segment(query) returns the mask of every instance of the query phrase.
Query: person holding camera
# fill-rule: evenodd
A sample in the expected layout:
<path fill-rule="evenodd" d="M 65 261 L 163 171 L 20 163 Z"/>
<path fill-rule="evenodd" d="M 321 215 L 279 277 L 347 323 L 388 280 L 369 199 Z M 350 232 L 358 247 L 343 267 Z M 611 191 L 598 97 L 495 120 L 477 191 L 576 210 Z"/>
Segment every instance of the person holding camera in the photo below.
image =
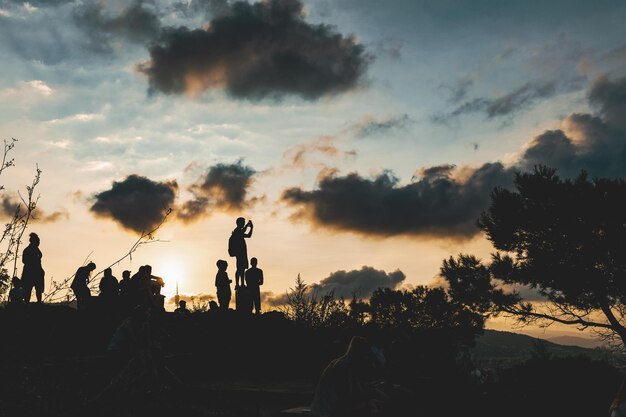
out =
<path fill-rule="evenodd" d="M 244 217 L 239 217 L 236 221 L 236 228 L 233 230 L 229 239 L 228 250 L 230 256 L 236 258 L 235 286 L 235 290 L 244 285 L 244 279 L 245 271 L 249 268 L 246 239 L 251 237 L 253 232 L 253 225 L 251 219 L 246 223 Z"/>

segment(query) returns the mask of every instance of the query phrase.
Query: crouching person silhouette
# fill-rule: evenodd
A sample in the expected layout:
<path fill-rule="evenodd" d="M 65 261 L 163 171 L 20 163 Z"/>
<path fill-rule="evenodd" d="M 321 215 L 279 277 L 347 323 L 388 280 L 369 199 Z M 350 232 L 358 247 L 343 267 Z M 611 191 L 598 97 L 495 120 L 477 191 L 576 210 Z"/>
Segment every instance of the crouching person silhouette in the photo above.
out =
<path fill-rule="evenodd" d="M 77 300 L 77 308 L 80 310 L 84 309 L 89 303 L 91 298 L 91 294 L 88 285 L 91 273 L 96 269 L 96 264 L 90 261 L 87 265 L 79 267 L 76 272 L 70 288 L 72 289 Z"/>
<path fill-rule="evenodd" d="M 231 294 L 230 283 L 232 283 L 232 280 L 230 280 L 226 271 L 228 264 L 225 260 L 218 260 L 216 264 L 218 268 L 218 271 L 216 275 L 215 285 L 217 289 L 217 296 L 219 304 L 220 310 L 226 311 L 228 310 L 231 298 Z"/>

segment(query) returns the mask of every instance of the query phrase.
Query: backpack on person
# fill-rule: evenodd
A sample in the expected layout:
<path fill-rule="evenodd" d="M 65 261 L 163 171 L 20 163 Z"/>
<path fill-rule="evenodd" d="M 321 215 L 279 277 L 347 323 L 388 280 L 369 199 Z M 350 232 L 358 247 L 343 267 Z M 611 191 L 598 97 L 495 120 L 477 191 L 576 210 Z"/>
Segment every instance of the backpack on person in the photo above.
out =
<path fill-rule="evenodd" d="M 237 239 L 234 234 L 231 234 L 231 235 L 228 241 L 228 252 L 229 256 L 233 257 L 237 256 L 238 250 L 238 244 Z"/>

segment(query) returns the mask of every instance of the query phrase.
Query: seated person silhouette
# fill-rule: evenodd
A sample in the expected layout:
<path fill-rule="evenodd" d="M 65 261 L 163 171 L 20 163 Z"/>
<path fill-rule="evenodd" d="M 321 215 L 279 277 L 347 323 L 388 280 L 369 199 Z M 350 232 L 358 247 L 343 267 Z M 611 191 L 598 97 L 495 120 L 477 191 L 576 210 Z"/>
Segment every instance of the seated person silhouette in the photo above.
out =
<path fill-rule="evenodd" d="M 220 308 L 223 312 L 228 310 L 231 297 L 230 283 L 232 283 L 232 280 L 230 280 L 226 271 L 228 264 L 225 260 L 219 259 L 216 264 L 218 268 L 218 271 L 216 275 L 215 285 L 217 289 L 217 296 Z"/>
<path fill-rule="evenodd" d="M 85 308 L 90 303 L 91 295 L 88 285 L 91 274 L 96 268 L 96 264 L 90 261 L 87 265 L 79 267 L 76 272 L 74 278 L 70 287 L 73 291 L 77 301 L 77 308 L 80 310 Z"/>
<path fill-rule="evenodd" d="M 317 384 L 311 409 L 318 417 L 356 417 L 379 416 L 381 403 L 367 386 L 367 379 L 374 366 L 374 359 L 368 342 L 364 337 L 353 337 L 344 355 L 330 362 L 323 372 Z"/>
<path fill-rule="evenodd" d="M 10 306 L 22 305 L 25 303 L 24 296 L 24 289 L 23 291 L 21 280 L 16 277 L 12 277 L 12 287 L 9 292 L 8 301 Z"/>
<path fill-rule="evenodd" d="M 253 225 L 251 220 L 245 223 L 245 218 L 239 217 L 236 221 L 236 228 L 232 231 L 228 246 L 228 252 L 231 257 L 236 257 L 235 287 L 236 291 L 240 285 L 244 285 L 244 277 L 245 271 L 249 266 L 248 262 L 246 238 L 251 238 L 253 231 Z"/>
<path fill-rule="evenodd" d="M 175 313 L 183 314 L 187 314 L 191 312 L 186 308 L 186 301 L 182 300 L 180 302 L 179 300 L 179 304 L 178 308 L 175 309 Z"/>
<path fill-rule="evenodd" d="M 257 267 L 258 261 L 256 257 L 252 257 L 250 261 L 252 267 L 246 271 L 245 276 L 245 282 L 247 287 L 248 287 L 252 303 L 256 314 L 261 314 L 260 287 L 264 282 L 263 271 Z"/>

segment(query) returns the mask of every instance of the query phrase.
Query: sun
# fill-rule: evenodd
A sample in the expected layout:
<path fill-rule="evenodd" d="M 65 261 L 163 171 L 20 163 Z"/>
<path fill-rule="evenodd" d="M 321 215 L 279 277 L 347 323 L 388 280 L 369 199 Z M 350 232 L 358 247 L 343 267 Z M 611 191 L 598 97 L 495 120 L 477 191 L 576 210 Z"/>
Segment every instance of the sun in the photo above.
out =
<path fill-rule="evenodd" d="M 173 257 L 164 259 L 153 266 L 153 275 L 163 278 L 165 285 L 162 291 L 162 293 L 169 295 L 174 295 L 176 292 L 176 285 L 184 287 L 186 276 L 185 264 L 178 258 Z"/>

